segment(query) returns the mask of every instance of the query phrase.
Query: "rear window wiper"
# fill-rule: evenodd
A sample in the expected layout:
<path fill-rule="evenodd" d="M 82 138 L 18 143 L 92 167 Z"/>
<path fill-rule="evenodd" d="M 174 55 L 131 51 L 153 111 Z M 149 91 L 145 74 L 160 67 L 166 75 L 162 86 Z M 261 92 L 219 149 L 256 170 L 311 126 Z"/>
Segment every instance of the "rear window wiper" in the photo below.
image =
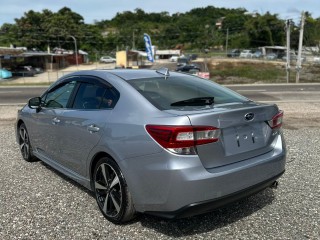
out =
<path fill-rule="evenodd" d="M 180 101 L 172 103 L 171 106 L 199 106 L 212 105 L 214 102 L 214 97 L 199 97 L 197 98 L 193 98 Z"/>

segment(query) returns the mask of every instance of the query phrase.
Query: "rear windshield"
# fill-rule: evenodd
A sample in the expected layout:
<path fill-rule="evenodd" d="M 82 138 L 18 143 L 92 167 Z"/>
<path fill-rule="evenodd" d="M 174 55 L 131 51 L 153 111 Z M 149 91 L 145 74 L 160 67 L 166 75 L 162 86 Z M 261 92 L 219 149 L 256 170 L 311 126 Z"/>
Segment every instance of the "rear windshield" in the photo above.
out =
<path fill-rule="evenodd" d="M 212 99 L 209 105 L 223 104 L 237 102 L 245 102 L 249 100 L 238 94 L 211 81 L 192 76 L 185 75 L 183 76 L 176 77 L 171 76 L 166 79 L 163 77 L 155 78 L 137 79 L 129 80 L 128 83 L 134 87 L 138 91 L 155 106 L 161 110 L 178 109 L 184 107 L 183 101 L 188 102 L 195 99 L 201 100 L 206 99 Z M 203 106 L 201 103 L 196 106 L 191 108 L 202 108 Z M 188 104 L 184 105 L 188 107 Z"/>

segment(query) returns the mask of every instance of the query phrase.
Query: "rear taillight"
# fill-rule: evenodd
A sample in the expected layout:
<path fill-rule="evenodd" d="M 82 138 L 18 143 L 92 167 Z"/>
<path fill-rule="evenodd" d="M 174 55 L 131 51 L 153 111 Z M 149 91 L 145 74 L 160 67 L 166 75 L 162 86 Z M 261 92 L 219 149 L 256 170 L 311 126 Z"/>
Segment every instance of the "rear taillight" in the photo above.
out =
<path fill-rule="evenodd" d="M 275 115 L 272 119 L 268 121 L 269 126 L 273 129 L 280 128 L 282 126 L 283 120 L 283 112 L 281 109 L 278 114 Z"/>
<path fill-rule="evenodd" d="M 146 128 L 147 131 L 155 141 L 163 147 L 172 152 L 177 154 L 188 155 L 196 154 L 195 146 L 205 144 L 216 142 L 219 140 L 220 131 L 218 128 L 207 126 L 179 126 L 157 125 L 147 125 Z"/>

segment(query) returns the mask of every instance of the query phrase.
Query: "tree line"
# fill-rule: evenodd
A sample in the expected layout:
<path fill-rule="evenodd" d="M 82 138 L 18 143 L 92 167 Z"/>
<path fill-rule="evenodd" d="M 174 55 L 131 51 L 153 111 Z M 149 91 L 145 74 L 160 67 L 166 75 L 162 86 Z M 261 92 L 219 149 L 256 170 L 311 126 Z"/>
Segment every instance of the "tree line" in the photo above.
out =
<path fill-rule="evenodd" d="M 182 48 L 186 50 L 222 49 L 225 45 L 228 37 L 228 48 L 254 48 L 262 46 L 284 46 L 286 42 L 285 24 L 286 20 L 280 19 L 278 15 L 267 12 L 263 14 L 249 14 L 245 8 L 229 9 L 210 6 L 203 8 L 196 8 L 184 13 L 175 13 L 171 15 L 167 12 L 153 13 L 147 13 L 141 9 L 117 13 L 115 17 L 110 20 L 97 20 L 92 24 L 86 24 L 83 17 L 66 6 L 55 13 L 45 8 L 42 12 L 28 11 L 20 18 L 16 18 L 14 24 L 4 23 L 0 29 L 0 46 L 15 45 L 45 51 L 49 48 L 57 47 L 68 49 L 74 49 L 74 37 L 77 41 L 78 48 L 91 53 L 100 52 L 114 52 L 118 50 L 133 49 L 144 50 L 143 33 L 147 33 L 151 36 L 152 44 L 158 46 L 159 49 L 173 49 Z M 313 18 L 310 13 L 306 13 L 306 17 L 304 33 L 304 46 L 320 46 L 320 18 Z M 293 24 L 291 35 L 291 47 L 297 50 L 299 35 L 299 22 Z"/>

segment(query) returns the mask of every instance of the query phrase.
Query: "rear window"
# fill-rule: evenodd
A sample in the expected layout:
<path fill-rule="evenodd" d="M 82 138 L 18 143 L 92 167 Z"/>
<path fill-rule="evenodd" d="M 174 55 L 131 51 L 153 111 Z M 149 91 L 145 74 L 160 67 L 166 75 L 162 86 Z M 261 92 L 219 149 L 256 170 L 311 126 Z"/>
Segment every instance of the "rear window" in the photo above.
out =
<path fill-rule="evenodd" d="M 182 103 L 178 107 L 176 103 L 192 99 L 213 98 L 213 106 L 216 104 L 221 104 L 237 102 L 244 102 L 249 100 L 242 96 L 209 80 L 204 80 L 197 77 L 185 75 L 185 76 L 174 77 L 172 76 L 165 79 L 164 77 L 145 79 L 139 79 L 129 80 L 128 83 L 134 87 L 138 91 L 155 106 L 161 110 L 178 109 L 184 107 Z M 201 104 L 197 107 L 202 108 Z"/>

